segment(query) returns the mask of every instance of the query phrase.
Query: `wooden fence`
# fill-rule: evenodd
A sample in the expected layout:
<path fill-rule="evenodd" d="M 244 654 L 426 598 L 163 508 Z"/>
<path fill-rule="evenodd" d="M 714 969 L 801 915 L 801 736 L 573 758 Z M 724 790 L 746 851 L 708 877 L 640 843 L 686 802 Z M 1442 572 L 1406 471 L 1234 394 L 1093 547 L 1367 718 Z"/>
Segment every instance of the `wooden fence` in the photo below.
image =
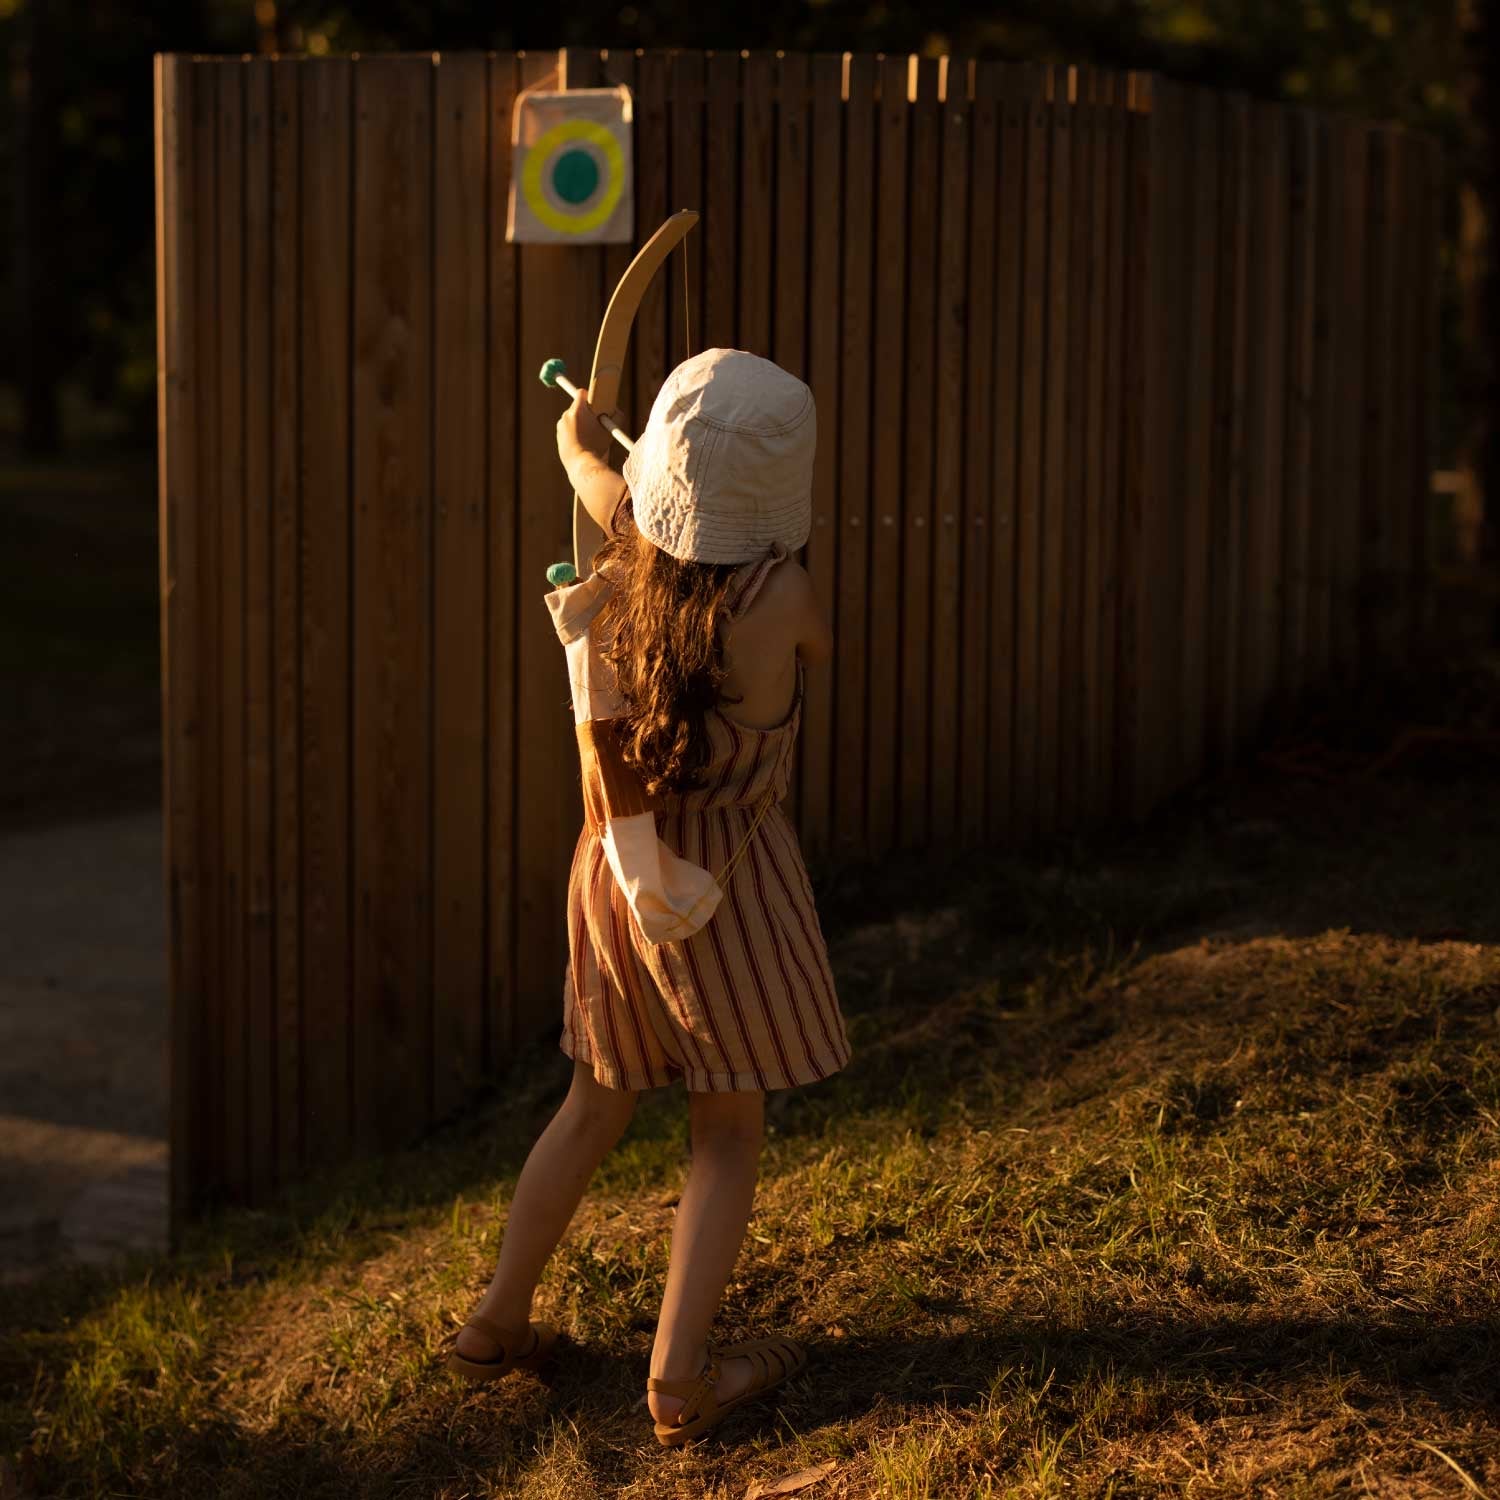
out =
<path fill-rule="evenodd" d="M 836 624 L 837 666 L 811 677 L 793 808 L 811 857 L 990 842 L 1024 845 L 1101 819 L 1138 819 L 1181 783 L 1225 764 L 1310 686 L 1400 654 L 1424 628 L 1441 158 L 1432 140 L 1358 120 L 1088 68 L 901 57 L 569 52 L 233 60 L 163 56 L 157 62 L 162 598 L 176 1214 L 220 1195 L 254 1202 L 307 1168 L 410 1139 L 504 1066 L 519 1040 L 559 1021 L 565 876 L 580 817 L 563 660 L 541 600 L 545 564 L 570 553 L 569 493 L 553 449 L 559 398 L 535 377 L 551 354 L 585 369 L 604 300 L 633 248 L 513 247 L 503 237 L 515 93 L 558 68 L 567 86 L 619 81 L 635 89 L 636 222 L 643 235 L 679 206 L 704 213 L 688 244 L 690 309 L 677 271 L 651 288 L 634 335 L 622 404 L 637 428 L 663 375 L 689 348 L 731 344 L 764 353 L 811 381 L 821 410 L 814 527 L 804 558 Z"/>

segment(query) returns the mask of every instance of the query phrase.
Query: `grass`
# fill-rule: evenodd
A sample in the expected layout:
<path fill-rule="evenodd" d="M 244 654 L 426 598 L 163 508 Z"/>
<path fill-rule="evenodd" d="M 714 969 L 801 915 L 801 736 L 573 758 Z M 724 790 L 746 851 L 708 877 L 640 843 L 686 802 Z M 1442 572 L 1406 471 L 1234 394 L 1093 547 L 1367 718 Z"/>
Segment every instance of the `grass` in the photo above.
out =
<path fill-rule="evenodd" d="M 442 1347 L 488 1279 L 516 1168 L 567 1077 L 549 1041 L 529 1056 L 515 1083 L 407 1154 L 306 1184 L 272 1214 L 227 1213 L 195 1230 L 178 1261 L 51 1277 L 0 1302 L 0 1443 L 18 1495 L 689 1497 L 738 1500 L 752 1483 L 832 1461 L 809 1497 L 1115 1496 L 1500 1496 L 1500 804 L 1493 775 L 1438 747 L 1380 777 L 1361 770 L 1405 717 L 1500 712 L 1494 673 L 1408 681 L 1399 700 L 1353 702 L 1319 731 L 1336 777 L 1249 772 L 1180 799 L 1142 832 L 1061 842 L 1035 860 L 991 856 L 826 873 L 821 896 L 856 1053 L 849 1070 L 822 1086 L 773 1097 L 762 1183 L 719 1333 L 792 1332 L 814 1353 L 805 1376 L 686 1452 L 659 1449 L 640 1402 L 686 1140 L 681 1096 L 646 1096 L 624 1144 L 607 1161 L 541 1287 L 539 1304 L 570 1336 L 551 1372 L 468 1389 L 440 1371 Z"/>

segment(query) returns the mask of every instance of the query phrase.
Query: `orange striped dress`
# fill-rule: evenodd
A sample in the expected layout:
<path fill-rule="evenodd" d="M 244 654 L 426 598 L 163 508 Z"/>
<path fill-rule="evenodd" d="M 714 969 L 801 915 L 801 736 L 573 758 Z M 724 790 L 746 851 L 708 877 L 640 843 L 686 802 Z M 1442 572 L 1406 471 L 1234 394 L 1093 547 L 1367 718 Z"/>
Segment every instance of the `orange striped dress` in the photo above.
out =
<path fill-rule="evenodd" d="M 562 1049 L 608 1087 L 636 1090 L 661 1086 L 681 1077 L 691 1092 L 781 1089 L 817 1081 L 845 1066 L 850 1050 L 811 888 L 794 829 L 778 805 L 786 794 L 801 715 L 804 676 L 798 664 L 796 702 L 781 725 L 762 730 L 737 723 L 716 709 L 707 717 L 712 750 L 701 790 L 655 800 L 657 834 L 674 853 L 719 875 L 744 843 L 716 913 L 687 940 L 648 942 L 612 875 L 598 828 L 586 820 L 575 850 L 567 892 L 570 958 L 565 979 Z M 777 556 L 753 565 L 739 586 L 734 611 L 747 608 Z M 774 801 L 757 825 L 754 819 L 767 792 Z"/>

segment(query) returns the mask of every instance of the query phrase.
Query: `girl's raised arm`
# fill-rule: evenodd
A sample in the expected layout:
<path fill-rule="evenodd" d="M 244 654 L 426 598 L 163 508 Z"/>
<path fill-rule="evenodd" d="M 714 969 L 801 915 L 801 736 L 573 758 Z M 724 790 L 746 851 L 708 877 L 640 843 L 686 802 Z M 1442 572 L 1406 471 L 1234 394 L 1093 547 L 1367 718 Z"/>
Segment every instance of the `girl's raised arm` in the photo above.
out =
<path fill-rule="evenodd" d="M 590 515 L 606 535 L 610 535 L 616 510 L 627 489 L 623 475 L 608 464 L 606 458 L 612 441 L 581 392 L 558 420 L 556 431 L 559 457 L 576 493 Z"/>

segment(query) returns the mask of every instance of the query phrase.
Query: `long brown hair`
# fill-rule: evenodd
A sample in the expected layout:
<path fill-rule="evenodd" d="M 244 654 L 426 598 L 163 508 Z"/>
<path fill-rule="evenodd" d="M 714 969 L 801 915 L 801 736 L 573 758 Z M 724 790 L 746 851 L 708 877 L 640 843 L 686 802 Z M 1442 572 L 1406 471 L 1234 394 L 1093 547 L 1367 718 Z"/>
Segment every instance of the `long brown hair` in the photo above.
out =
<path fill-rule="evenodd" d="M 613 722 L 624 760 L 639 774 L 649 795 L 690 791 L 700 786 L 711 751 L 706 717 L 717 701 L 725 674 L 717 632 L 737 565 L 681 561 L 660 549 L 638 531 L 628 499 L 617 514 L 616 529 L 594 557 L 594 569 L 610 580 L 614 589 L 600 616 L 601 653 L 613 668 L 626 711 Z"/>

